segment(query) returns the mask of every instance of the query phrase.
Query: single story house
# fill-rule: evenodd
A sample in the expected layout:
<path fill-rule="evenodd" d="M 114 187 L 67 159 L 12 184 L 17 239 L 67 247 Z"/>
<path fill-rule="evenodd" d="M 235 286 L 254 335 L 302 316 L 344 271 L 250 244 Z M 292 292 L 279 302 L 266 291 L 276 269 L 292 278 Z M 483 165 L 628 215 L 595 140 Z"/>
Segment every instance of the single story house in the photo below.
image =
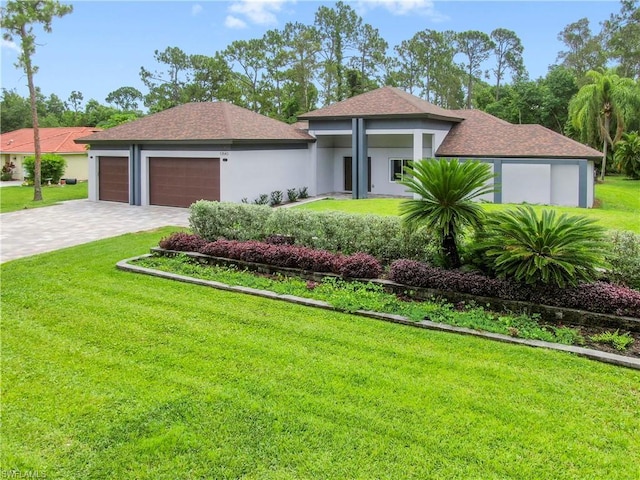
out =
<path fill-rule="evenodd" d="M 74 140 L 102 130 L 94 127 L 58 127 L 54 128 L 39 128 L 41 153 L 55 153 L 65 158 L 67 165 L 65 170 L 64 177 L 80 180 L 88 180 L 88 153 L 85 145 L 77 144 Z M 0 153 L 2 165 L 14 164 L 13 179 L 22 181 L 26 176 L 23 166 L 23 158 L 35 155 L 33 128 L 24 128 L 17 130 L 0 134 Z"/>
<path fill-rule="evenodd" d="M 487 200 L 499 203 L 532 203 L 589 207 L 593 205 L 594 161 L 602 156 L 599 152 L 538 125 L 514 125 L 483 112 L 474 110 L 446 110 L 394 87 L 383 87 L 300 116 L 300 122 L 292 126 L 225 102 L 185 104 L 75 141 L 92 145 L 89 154 L 89 199 L 127 202 L 133 205 L 154 205 L 187 206 L 199 199 L 239 202 L 244 199 L 251 201 L 262 193 L 306 186 L 310 195 L 350 191 L 354 198 L 366 198 L 369 194 L 411 196 L 397 180 L 408 161 L 434 157 L 443 158 L 478 159 L 491 165 L 501 189 Z"/>

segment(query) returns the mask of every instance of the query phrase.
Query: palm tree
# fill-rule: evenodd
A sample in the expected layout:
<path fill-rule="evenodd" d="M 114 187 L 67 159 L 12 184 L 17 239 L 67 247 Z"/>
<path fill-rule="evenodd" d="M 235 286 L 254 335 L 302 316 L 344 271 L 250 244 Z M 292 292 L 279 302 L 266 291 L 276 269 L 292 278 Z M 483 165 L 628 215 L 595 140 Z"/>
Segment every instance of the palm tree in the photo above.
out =
<path fill-rule="evenodd" d="M 624 172 L 626 176 L 638 180 L 640 179 L 640 135 L 636 132 L 630 132 L 630 133 L 622 135 L 622 140 L 617 143 L 614 155 L 614 160 L 618 169 Z"/>
<path fill-rule="evenodd" d="M 473 199 L 495 191 L 494 185 L 488 182 L 494 177 L 489 164 L 473 161 L 460 162 L 458 159 L 446 160 L 430 159 L 411 163 L 404 170 L 404 177 L 398 181 L 420 198 L 403 201 L 400 206 L 400 212 L 405 222 L 411 226 L 424 226 L 438 235 L 443 253 L 448 267 L 457 268 L 461 265 L 457 241 L 463 227 L 468 226 L 479 228 L 484 217 L 484 210 Z"/>
<path fill-rule="evenodd" d="M 601 173 L 601 180 L 604 181 L 608 148 L 620 140 L 626 128 L 640 109 L 640 89 L 633 79 L 620 77 L 611 72 L 588 71 L 586 77 L 591 83 L 583 86 L 569 104 L 569 117 L 572 127 L 578 132 L 580 140 L 593 145 L 602 142 L 603 159 Z"/>

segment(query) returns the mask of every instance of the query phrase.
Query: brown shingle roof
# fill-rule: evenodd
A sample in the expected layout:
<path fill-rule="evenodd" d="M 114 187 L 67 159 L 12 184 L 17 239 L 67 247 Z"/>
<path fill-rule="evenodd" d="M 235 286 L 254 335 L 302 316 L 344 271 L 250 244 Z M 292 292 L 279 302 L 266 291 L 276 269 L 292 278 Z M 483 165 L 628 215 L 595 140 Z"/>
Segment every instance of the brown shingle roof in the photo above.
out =
<path fill-rule="evenodd" d="M 334 104 L 299 116 L 298 119 L 324 119 L 347 118 L 414 117 L 425 117 L 446 120 L 456 122 L 462 119 L 451 111 L 437 106 L 397 88 L 386 86 L 342 101 Z"/>
<path fill-rule="evenodd" d="M 181 105 L 95 134 L 78 140 L 79 143 L 90 143 L 114 141 L 125 142 L 148 141 L 222 141 L 232 143 L 236 141 L 245 142 L 307 142 L 314 141 L 313 137 L 284 123 L 226 102 L 201 102 Z"/>
<path fill-rule="evenodd" d="M 603 157 L 600 152 L 546 128 L 540 125 L 515 125 L 478 110 L 458 110 L 451 112 L 466 119 L 452 128 L 436 152 L 436 156 L 453 157 L 509 157 L 582 158 L 594 159 Z"/>
<path fill-rule="evenodd" d="M 40 128 L 39 131 L 41 151 L 44 153 L 56 153 L 60 154 L 71 153 L 86 153 L 86 149 L 84 145 L 79 145 L 74 142 L 75 139 L 80 138 L 101 130 L 100 128 L 90 127 L 58 127 L 54 128 Z M 33 128 L 25 128 L 0 134 L 0 151 L 3 153 L 20 153 L 33 154 L 35 151 L 33 133 Z"/>

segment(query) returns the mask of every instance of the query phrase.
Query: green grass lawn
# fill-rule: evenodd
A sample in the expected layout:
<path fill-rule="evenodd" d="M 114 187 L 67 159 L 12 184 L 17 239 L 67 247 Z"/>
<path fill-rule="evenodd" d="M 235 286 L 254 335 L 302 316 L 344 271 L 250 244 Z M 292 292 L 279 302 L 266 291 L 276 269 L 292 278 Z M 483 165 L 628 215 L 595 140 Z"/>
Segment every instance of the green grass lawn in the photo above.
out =
<path fill-rule="evenodd" d="M 135 478 L 139 479 L 214 478 L 275 479 L 322 478 L 557 478 L 601 478 L 636 479 L 640 462 L 640 372 L 590 361 L 566 354 L 399 326 L 373 320 L 118 271 L 113 265 L 119 260 L 142 253 L 175 228 L 133 234 L 2 264 L 2 431 L 0 461 L 3 471 L 39 472 L 49 478 Z"/>
<path fill-rule="evenodd" d="M 62 186 L 54 185 L 42 187 L 42 191 L 43 201 L 33 202 L 33 186 L 24 186 L 6 187 L 0 188 L 0 213 L 3 213 L 25 209 L 42 207 L 51 205 L 68 200 L 84 199 L 88 197 L 88 182 L 80 182 L 75 185 L 68 185 Z"/>
<path fill-rule="evenodd" d="M 588 209 L 565 207 L 551 207 L 565 213 L 573 215 L 584 215 L 598 220 L 599 223 L 609 229 L 627 230 L 640 234 L 640 181 L 632 181 L 620 176 L 611 176 L 606 178 L 606 183 L 596 185 L 596 197 L 600 204 L 597 208 Z M 352 200 L 343 200 L 329 199 L 302 205 L 295 208 L 304 208 L 312 210 L 337 210 L 352 213 L 388 215 L 399 215 L 398 208 L 403 199 L 393 198 L 374 198 L 376 199 Z M 495 205 L 497 204 L 483 204 L 487 211 L 496 211 L 514 207 L 516 205 L 510 204 Z M 550 207 L 537 205 L 533 209 L 539 211 Z"/>

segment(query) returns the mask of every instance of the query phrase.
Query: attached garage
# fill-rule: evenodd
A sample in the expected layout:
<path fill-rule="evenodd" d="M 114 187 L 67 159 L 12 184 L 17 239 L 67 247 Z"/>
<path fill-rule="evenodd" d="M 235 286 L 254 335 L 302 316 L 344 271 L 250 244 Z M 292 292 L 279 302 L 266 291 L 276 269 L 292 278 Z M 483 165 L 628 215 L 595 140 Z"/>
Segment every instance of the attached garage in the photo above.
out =
<path fill-rule="evenodd" d="M 119 184 L 121 193 L 117 200 L 140 206 L 154 205 L 186 208 L 201 199 L 212 201 L 239 201 L 276 191 L 307 187 L 312 195 L 315 190 L 311 169 L 310 147 L 316 139 L 305 132 L 285 123 L 225 102 L 198 102 L 177 106 L 75 141 L 92 145 L 89 154 L 89 199 L 93 201 L 117 199 L 107 184 L 115 183 L 115 173 L 108 170 L 116 162 L 109 157 L 128 157 L 128 163 L 122 158 L 120 171 L 125 175 L 128 169 L 130 177 L 122 176 Z"/>
<path fill-rule="evenodd" d="M 220 201 L 220 158 L 185 158 L 163 157 L 149 157 L 149 203 L 153 205 L 188 207 L 199 199 Z"/>
<path fill-rule="evenodd" d="M 98 162 L 98 176 L 99 180 L 98 185 L 98 190 L 99 200 L 129 203 L 129 170 L 128 157 L 120 157 L 100 156 Z"/>

